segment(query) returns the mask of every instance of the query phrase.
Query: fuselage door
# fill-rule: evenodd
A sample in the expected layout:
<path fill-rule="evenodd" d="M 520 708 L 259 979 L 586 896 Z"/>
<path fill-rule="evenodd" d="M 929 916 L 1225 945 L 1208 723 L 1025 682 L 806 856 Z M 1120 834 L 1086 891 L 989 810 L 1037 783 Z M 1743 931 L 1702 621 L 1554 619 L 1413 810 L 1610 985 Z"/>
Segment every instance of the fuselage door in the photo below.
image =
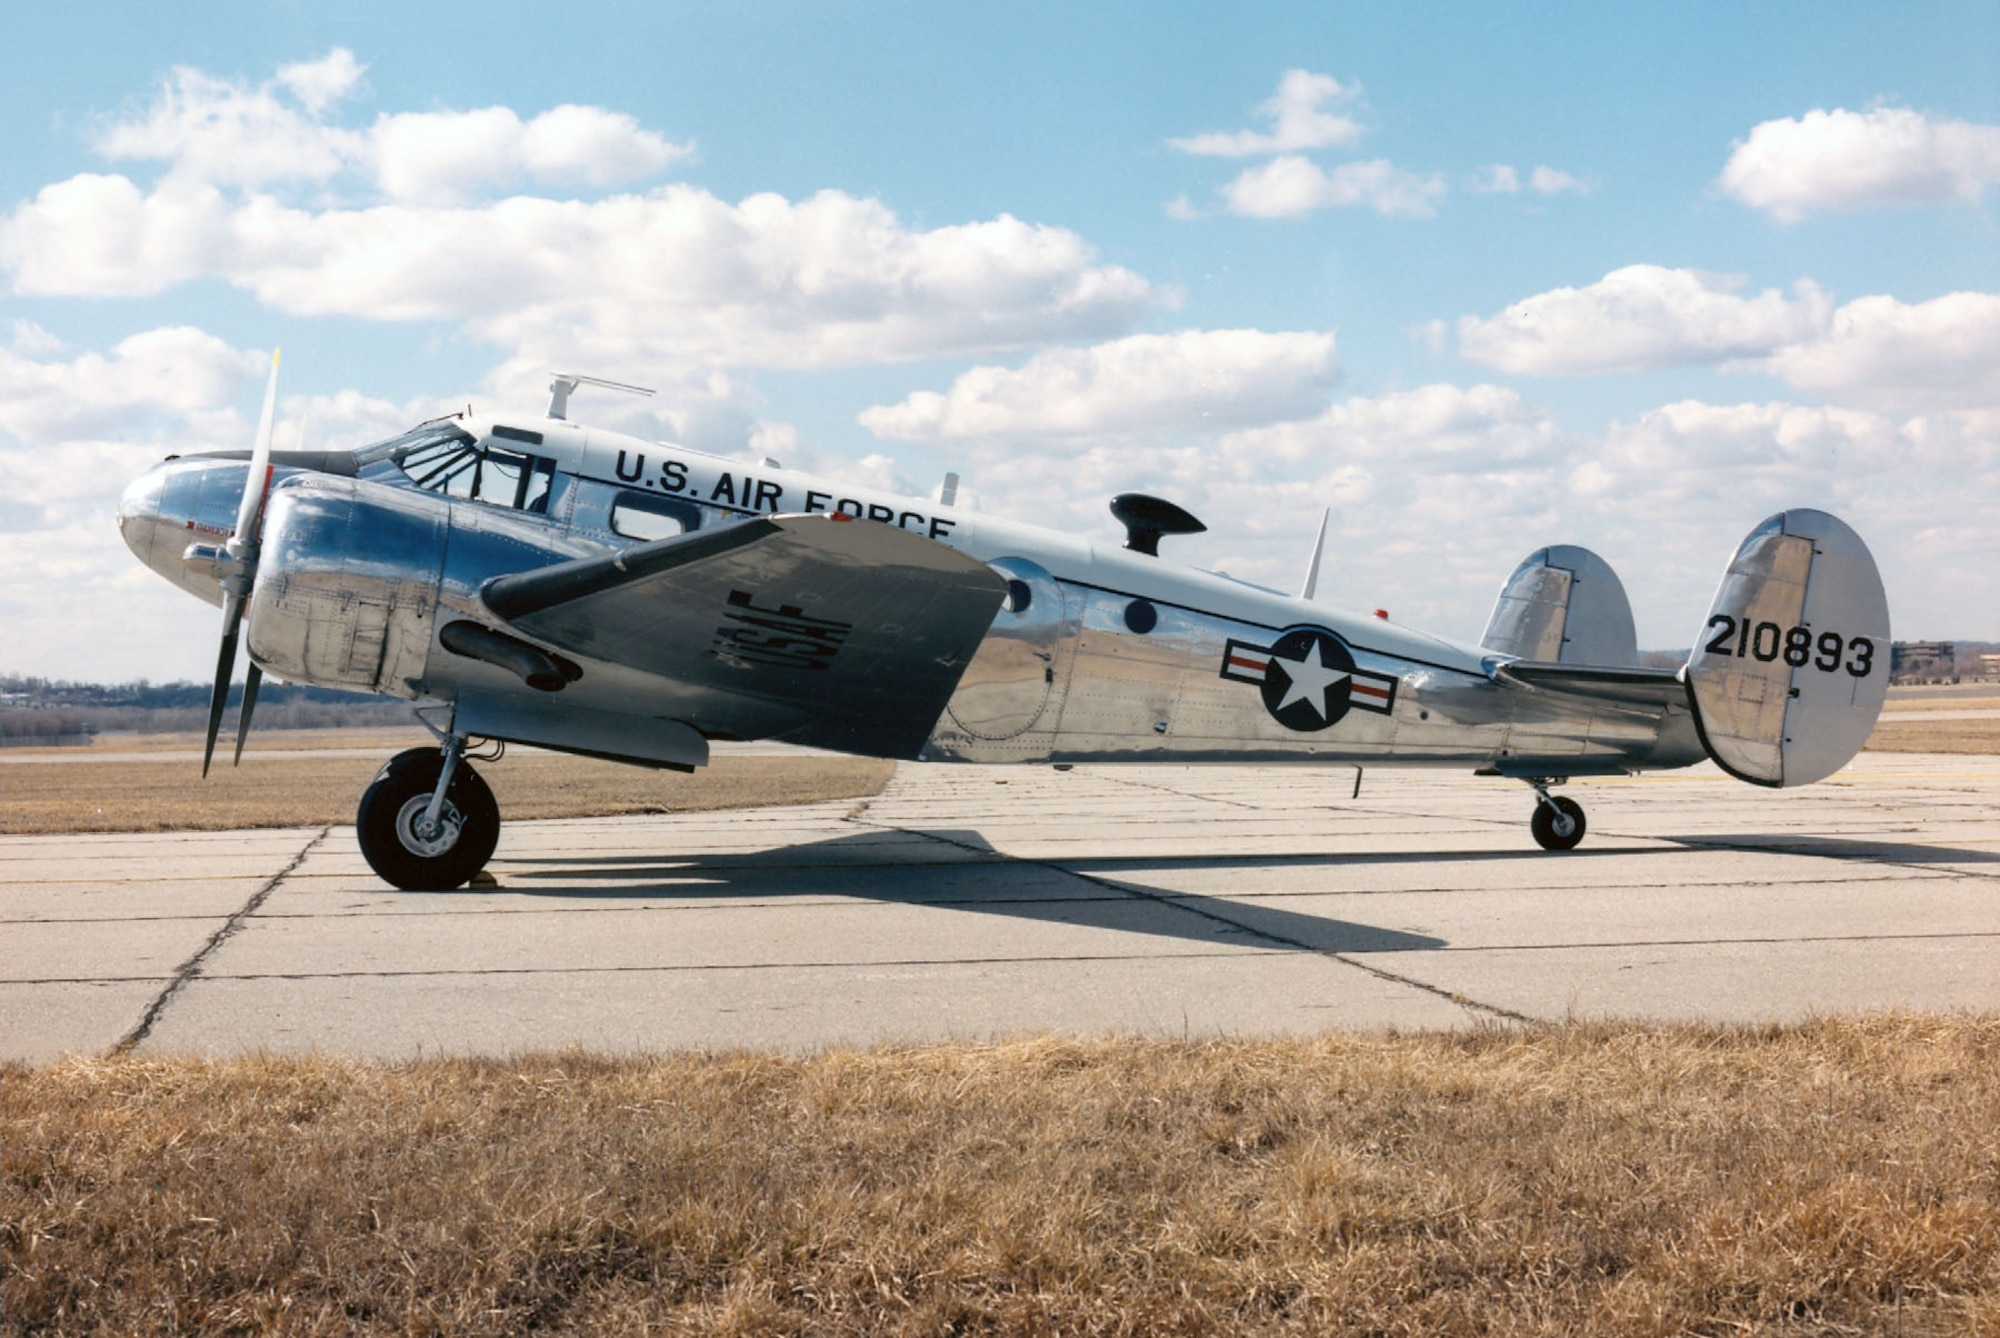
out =
<path fill-rule="evenodd" d="M 1036 725 L 1049 705 L 1062 669 L 1058 662 L 1065 614 L 1062 589 L 1046 569 L 1024 558 L 1006 557 L 988 564 L 1008 581 L 1008 594 L 990 629 L 964 673 L 947 709 L 950 718 L 970 736 L 986 740 L 1005 740 L 1026 732 Z"/>

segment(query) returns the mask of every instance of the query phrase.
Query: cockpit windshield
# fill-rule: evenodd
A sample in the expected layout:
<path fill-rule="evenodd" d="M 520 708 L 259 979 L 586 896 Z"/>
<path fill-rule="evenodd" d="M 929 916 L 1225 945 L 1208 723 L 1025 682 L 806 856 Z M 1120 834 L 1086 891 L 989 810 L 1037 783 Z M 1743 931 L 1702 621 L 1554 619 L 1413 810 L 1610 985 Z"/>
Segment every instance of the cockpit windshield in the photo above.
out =
<path fill-rule="evenodd" d="M 363 467 L 380 462 L 393 467 L 420 489 L 535 513 L 546 512 L 553 480 L 554 462 L 546 458 L 481 445 L 461 428 L 447 422 L 422 426 L 398 438 L 371 446 L 356 454 Z"/>
<path fill-rule="evenodd" d="M 399 436 L 361 448 L 355 454 L 357 464 L 363 468 L 381 461 L 398 461 L 405 455 L 420 448 L 448 440 L 456 440 L 472 446 L 474 439 L 456 424 L 446 421 L 426 423 Z"/>

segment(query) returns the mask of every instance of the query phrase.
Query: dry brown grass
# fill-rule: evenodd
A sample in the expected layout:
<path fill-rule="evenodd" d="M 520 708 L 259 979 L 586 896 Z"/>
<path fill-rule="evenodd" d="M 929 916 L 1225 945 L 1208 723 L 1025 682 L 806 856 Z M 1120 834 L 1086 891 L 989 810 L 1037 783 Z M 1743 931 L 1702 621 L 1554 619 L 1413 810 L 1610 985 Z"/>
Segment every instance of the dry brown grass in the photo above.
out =
<path fill-rule="evenodd" d="M 351 823 L 362 791 L 385 759 L 381 751 L 357 750 L 351 754 L 305 758 L 264 756 L 248 751 L 240 768 L 221 763 L 204 782 L 196 760 L 94 760 L 8 764 L 0 775 L 0 831 L 8 834 L 180 830 L 225 830 Z M 517 751 L 495 765 L 480 767 L 509 820 L 721 809 L 875 796 L 893 773 L 892 761 L 820 756 L 724 756 L 696 774 L 657 771 L 563 755 Z"/>
<path fill-rule="evenodd" d="M 1240 1333 L 1468 1334 L 1991 1333 L 2000 1327 L 2000 1019 L 1889 1016 L 1768 1029 L 1579 1025 L 1515 1032 L 1246 1043 L 1053 1040 L 781 1058 L 755 1054 L 614 1059 L 578 1055 L 374 1065 L 328 1059 L 80 1060 L 3 1072 L 4 1328 L 7 1333 L 191 1332 Z"/>
<path fill-rule="evenodd" d="M 314 728 L 254 731 L 246 743 L 246 753 L 331 748 L 391 751 L 434 743 L 432 736 L 420 727 L 413 725 L 402 727 Z M 7 748 L 6 757 L 47 756 L 80 759 L 112 754 L 200 751 L 205 739 L 201 731 L 140 733 L 114 731 L 97 734 L 86 745 L 52 747 L 27 744 Z M 226 732 L 218 746 L 219 750 L 233 750 L 233 732 Z"/>
<path fill-rule="evenodd" d="M 1920 717 L 1940 713 L 2000 710 L 2000 683 L 1944 688 L 1909 687 L 1892 690 L 1884 712 L 1901 718 L 1879 722 L 1864 746 L 1868 750 L 1882 752 L 1960 754 L 2000 754 L 2000 718 L 1976 719 L 1925 719 Z"/>
<path fill-rule="evenodd" d="M 2000 709 L 2000 682 L 1935 688 L 1906 688 L 1893 690 L 1883 710 L 1895 713 Z"/>
<path fill-rule="evenodd" d="M 1967 754 L 2000 754 L 2000 719 L 1944 720 L 1920 720 L 1885 720 L 1877 725 L 1864 746 L 1869 751 L 1907 753 Z"/>

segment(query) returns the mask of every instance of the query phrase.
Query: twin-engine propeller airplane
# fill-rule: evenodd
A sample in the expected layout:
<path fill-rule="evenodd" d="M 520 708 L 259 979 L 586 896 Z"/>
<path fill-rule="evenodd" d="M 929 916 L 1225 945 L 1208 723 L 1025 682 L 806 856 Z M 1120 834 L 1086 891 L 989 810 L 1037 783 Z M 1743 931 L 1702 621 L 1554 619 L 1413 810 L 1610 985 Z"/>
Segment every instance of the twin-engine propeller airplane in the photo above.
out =
<path fill-rule="evenodd" d="M 1567 851 L 1585 835 L 1582 807 L 1550 790 L 1570 778 L 1688 766 L 1707 757 L 1739 779 L 1766 786 L 1806 785 L 1842 767 L 1871 731 L 1886 693 L 1889 626 L 1884 590 L 1867 546 L 1843 521 L 1817 510 L 1788 510 L 1753 528 L 1730 562 L 1686 665 L 1642 667 L 1626 593 L 1605 561 L 1578 546 L 1538 548 L 1507 578 L 1479 647 L 1465 647 L 1314 601 L 1319 550 L 1296 597 L 1160 558 L 1159 540 L 1205 529 L 1176 504 L 1132 493 L 1111 500 L 1128 536 L 1122 548 L 957 508 L 950 477 L 939 502 L 901 498 L 568 422 L 568 396 L 588 377 L 558 375 L 546 416 L 456 414 L 355 451 L 272 452 L 276 355 L 253 451 L 171 457 L 128 486 L 117 513 L 125 543 L 165 578 L 225 610 L 203 772 L 212 758 L 242 628 L 251 659 L 236 740 L 239 760 L 262 676 L 410 698 L 441 746 L 404 752 L 386 765 L 359 801 L 358 843 L 376 873 L 401 889 L 449 889 L 467 882 L 495 851 L 501 821 L 492 793 L 464 758 L 469 739 L 507 741 L 685 771 L 706 764 L 711 740 L 775 740 L 885 758 L 975 762 L 1241 762 L 1458 767 L 1526 782 L 1537 795 L 1530 828 L 1542 848 Z"/>

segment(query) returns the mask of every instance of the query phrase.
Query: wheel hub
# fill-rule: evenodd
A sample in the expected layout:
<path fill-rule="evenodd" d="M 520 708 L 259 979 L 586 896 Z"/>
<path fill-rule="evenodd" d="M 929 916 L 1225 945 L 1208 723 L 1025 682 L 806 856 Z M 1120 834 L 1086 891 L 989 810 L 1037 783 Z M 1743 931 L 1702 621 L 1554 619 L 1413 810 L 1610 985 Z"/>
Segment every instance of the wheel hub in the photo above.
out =
<path fill-rule="evenodd" d="M 460 809 L 447 798 L 440 810 L 435 826 L 427 828 L 423 820 L 431 799 L 430 793 L 420 793 L 407 800 L 398 812 L 395 827 L 397 837 L 407 851 L 422 858 L 434 858 L 452 850 L 458 842 L 464 821 Z"/>

